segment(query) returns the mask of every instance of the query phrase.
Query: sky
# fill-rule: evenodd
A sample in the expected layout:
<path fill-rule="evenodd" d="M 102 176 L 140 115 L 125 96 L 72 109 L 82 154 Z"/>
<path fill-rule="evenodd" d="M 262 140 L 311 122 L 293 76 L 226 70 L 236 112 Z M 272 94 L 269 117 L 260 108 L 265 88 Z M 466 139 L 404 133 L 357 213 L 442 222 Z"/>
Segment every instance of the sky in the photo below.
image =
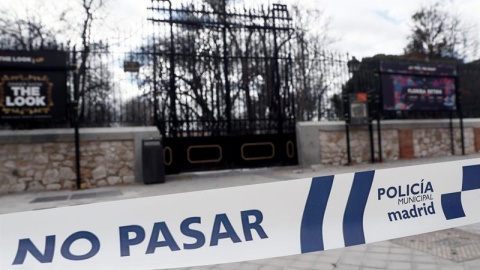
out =
<path fill-rule="evenodd" d="M 340 40 L 333 46 L 342 51 L 347 51 L 354 55 L 369 56 L 380 53 L 389 54 L 401 54 L 406 44 L 411 27 L 411 15 L 423 4 L 431 3 L 431 1 L 407 0 L 371 0 L 365 1 L 357 0 L 331 0 L 326 2 L 326 9 L 333 16 L 332 31 Z M 445 6 L 454 13 L 458 13 L 465 22 L 470 25 L 480 25 L 480 0 L 455 0 L 453 1 L 445 1 Z M 475 31 L 480 39 L 480 27 Z"/>
<path fill-rule="evenodd" d="M 433 3 L 431 0 L 277 0 L 234 0 L 243 2 L 247 5 L 280 3 L 289 4 L 299 4 L 308 8 L 324 10 L 323 18 L 331 23 L 328 32 L 336 41 L 329 45 L 329 49 L 356 56 L 360 58 L 377 54 L 401 54 L 406 44 L 411 25 L 410 16 L 423 4 Z M 106 37 L 112 35 L 111 40 L 123 41 L 127 43 L 136 43 L 129 37 L 140 31 L 148 31 L 150 26 L 147 20 L 148 14 L 146 7 L 150 5 L 151 0 L 107 0 L 106 21 L 102 25 L 101 36 Z M 63 5 L 68 5 L 79 8 L 76 4 L 80 0 L 1 0 L 0 7 L 4 9 L 15 10 L 18 14 L 22 14 L 26 7 L 31 7 L 35 10 L 42 10 L 42 16 L 47 21 L 52 18 L 52 14 L 61 10 Z M 445 0 L 444 5 L 453 12 L 459 14 L 466 24 L 476 26 L 476 35 L 480 40 L 480 0 Z M 110 34 L 108 29 L 119 30 L 123 34 Z M 323 30 L 317 25 L 312 25 L 312 29 Z M 181 0 L 172 0 L 174 4 L 178 4 Z M 68 16 L 75 16 L 73 11 Z"/>

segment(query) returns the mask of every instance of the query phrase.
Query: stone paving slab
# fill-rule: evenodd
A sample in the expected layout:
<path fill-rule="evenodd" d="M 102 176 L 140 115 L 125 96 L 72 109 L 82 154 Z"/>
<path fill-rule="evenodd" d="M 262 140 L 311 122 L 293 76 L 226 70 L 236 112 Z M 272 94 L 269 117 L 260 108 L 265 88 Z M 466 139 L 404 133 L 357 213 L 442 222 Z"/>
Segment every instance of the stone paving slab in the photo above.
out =
<path fill-rule="evenodd" d="M 225 269 L 229 270 L 258 269 L 286 270 L 293 269 L 299 270 L 306 269 L 333 270 L 344 270 L 355 269 L 359 270 L 378 269 L 406 270 L 411 269 L 432 269 L 436 270 L 447 269 L 480 270 L 480 260 L 478 259 L 466 262 L 454 262 L 417 250 L 402 246 L 391 241 L 384 241 L 370 244 L 334 250 L 325 251 L 299 255 L 245 262 L 185 268 L 180 270 Z M 474 226 L 480 227 L 480 223 Z M 424 236 L 428 239 L 428 233 Z"/>
<path fill-rule="evenodd" d="M 462 230 L 456 229 L 449 229 L 436 232 L 393 240 L 393 242 L 410 248 L 426 252 L 435 256 L 458 262 L 462 262 L 471 260 L 480 259 L 480 235 Z"/>

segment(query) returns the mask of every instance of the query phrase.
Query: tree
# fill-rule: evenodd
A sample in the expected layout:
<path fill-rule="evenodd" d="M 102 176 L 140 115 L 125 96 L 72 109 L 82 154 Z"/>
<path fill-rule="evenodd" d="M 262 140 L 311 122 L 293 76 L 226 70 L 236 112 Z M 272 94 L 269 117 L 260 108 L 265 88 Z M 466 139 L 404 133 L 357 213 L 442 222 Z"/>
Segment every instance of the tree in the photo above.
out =
<path fill-rule="evenodd" d="M 88 66 L 92 66 L 90 59 L 93 45 L 101 44 L 101 42 L 92 42 L 92 27 L 94 20 L 100 18 L 96 16 L 105 6 L 106 2 L 105 0 L 80 0 L 82 15 L 82 19 L 79 23 L 80 40 L 81 42 L 80 57 L 78 66 L 79 86 L 80 109 L 79 118 L 81 122 L 85 120 L 86 106 L 86 97 L 92 94 L 96 96 L 94 92 L 104 91 L 102 92 L 109 91 L 109 88 L 105 89 L 101 77 L 101 81 L 95 80 L 95 74 L 91 74 L 95 71 Z M 101 48 L 104 46 L 95 46 Z M 103 97 L 105 94 L 101 94 Z"/>
<path fill-rule="evenodd" d="M 12 9 L 0 9 L 0 47 L 4 49 L 26 50 L 65 49 L 60 45 L 63 41 L 68 44 L 77 44 L 77 56 L 79 83 L 79 96 L 80 108 L 79 115 L 80 121 L 84 121 L 87 117 L 91 119 L 92 111 L 98 111 L 101 107 L 101 114 L 105 115 L 105 111 L 112 105 L 105 103 L 105 98 L 112 89 L 111 74 L 106 63 L 109 60 L 102 56 L 108 53 L 108 44 L 92 36 L 92 30 L 97 26 L 93 23 L 101 24 L 107 0 L 79 0 L 68 5 L 65 9 L 58 12 L 54 10 L 49 10 L 43 5 L 36 7 L 26 7 L 24 12 L 18 14 Z M 40 14 L 52 14 L 49 18 Z"/>
<path fill-rule="evenodd" d="M 187 23 L 174 25 L 175 50 L 175 66 L 176 96 L 175 100 L 176 114 L 180 120 L 193 119 L 198 119 L 198 125 L 210 125 L 218 121 L 226 121 L 229 117 L 247 122 L 246 126 L 236 127 L 240 133 L 249 130 L 254 131 L 256 124 L 260 125 L 258 119 L 264 119 L 271 115 L 278 117 L 281 111 L 273 106 L 281 102 L 273 102 L 274 51 L 273 40 L 270 32 L 265 29 L 272 25 L 271 10 L 263 7 L 257 11 L 237 10 L 226 5 L 232 1 L 218 0 L 211 0 L 199 10 L 208 11 L 209 15 L 202 15 L 197 12 L 187 12 L 197 8 L 195 4 L 186 5 L 183 12 L 177 11 L 173 13 L 174 19 Z M 156 40 L 160 51 L 165 51 L 160 62 L 170 66 L 169 56 L 170 48 L 168 35 Z M 290 40 L 289 30 L 286 36 L 284 31 L 277 30 L 277 47 L 279 51 L 284 51 L 285 43 Z M 243 13 L 246 15 L 225 15 L 225 10 L 229 10 L 229 14 Z M 168 81 L 169 72 L 163 74 L 163 81 Z M 169 24 L 162 24 L 158 27 L 169 27 Z M 171 104 L 164 112 L 172 110 Z M 219 23 L 228 27 L 216 27 Z M 225 70 L 229 70 L 229 75 L 225 76 Z M 248 16 L 261 19 L 248 19 Z M 246 20 L 238 23 L 239 18 Z M 160 117 L 167 119 L 162 113 Z"/>
<path fill-rule="evenodd" d="M 322 114 L 322 105 L 327 102 L 323 94 L 328 90 L 329 86 L 326 82 L 326 76 L 332 76 L 324 69 L 325 65 L 326 57 L 324 49 L 336 40 L 330 35 L 329 28 L 330 18 L 326 16 L 324 11 L 320 9 L 310 9 L 297 4 L 292 6 L 292 15 L 295 27 L 295 33 L 293 39 L 294 45 L 292 48 L 295 60 L 293 67 L 294 79 L 292 83 L 295 90 L 296 98 L 296 118 L 300 121 L 309 121 L 315 119 L 321 120 Z"/>
<path fill-rule="evenodd" d="M 50 24 L 46 23 L 40 15 L 46 11 L 39 11 L 36 7 L 34 11 L 27 6 L 21 15 L 14 11 L 5 9 L 0 10 L 0 34 L 1 46 L 5 49 L 30 50 L 45 49 L 56 49 L 59 45 L 59 36 L 61 31 L 55 28 Z M 61 12 L 56 20 L 57 24 L 64 22 L 66 11 Z"/>
<path fill-rule="evenodd" d="M 429 5 L 420 7 L 412 16 L 412 31 L 407 45 L 404 51 L 406 55 L 420 55 L 429 59 L 442 58 L 447 58 L 464 59 L 469 56 L 475 56 L 477 52 L 478 41 L 473 32 L 473 28 L 468 26 L 461 20 L 460 16 L 448 11 L 440 2 Z"/>

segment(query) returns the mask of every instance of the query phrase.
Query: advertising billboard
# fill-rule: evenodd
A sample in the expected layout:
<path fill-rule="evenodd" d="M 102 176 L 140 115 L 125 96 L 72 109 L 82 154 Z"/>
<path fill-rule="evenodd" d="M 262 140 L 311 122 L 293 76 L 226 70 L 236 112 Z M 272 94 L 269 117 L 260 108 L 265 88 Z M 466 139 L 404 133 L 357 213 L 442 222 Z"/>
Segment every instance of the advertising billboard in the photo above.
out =
<path fill-rule="evenodd" d="M 384 110 L 415 111 L 454 111 L 457 109 L 456 100 L 456 87 L 455 82 L 456 68 L 452 66 L 441 66 L 400 63 L 382 63 L 381 70 L 382 98 Z"/>
<path fill-rule="evenodd" d="M 2 51 L 0 54 L 0 120 L 6 121 L 13 120 L 49 120 L 60 121 L 66 119 L 67 109 L 67 84 L 66 77 L 67 57 L 65 52 L 48 52 L 44 53 L 36 52 L 22 52 Z"/>

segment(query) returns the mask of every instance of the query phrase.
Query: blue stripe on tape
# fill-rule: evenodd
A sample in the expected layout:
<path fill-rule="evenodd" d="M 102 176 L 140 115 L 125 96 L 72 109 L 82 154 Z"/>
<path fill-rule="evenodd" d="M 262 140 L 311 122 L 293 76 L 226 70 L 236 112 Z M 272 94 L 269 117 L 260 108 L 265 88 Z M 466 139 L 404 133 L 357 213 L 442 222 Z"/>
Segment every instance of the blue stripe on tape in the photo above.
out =
<path fill-rule="evenodd" d="M 462 191 L 480 189 L 480 165 L 474 165 L 472 166 L 464 166 L 463 169 L 463 174 Z"/>
<path fill-rule="evenodd" d="M 310 189 L 302 219 L 300 236 L 301 242 L 301 252 L 304 253 L 324 250 L 324 246 L 322 230 L 324 216 L 328 200 L 332 187 L 334 176 L 317 177 L 312 179 L 312 181 Z"/>
<path fill-rule="evenodd" d="M 367 171 L 363 172 L 355 173 L 353 183 L 348 200 L 344 215 L 343 224 L 343 230 L 345 246 L 349 246 L 363 244 L 365 243 L 365 239 L 363 225 L 363 220 L 364 212 L 368 197 L 372 184 L 375 172 L 376 171 Z"/>
<path fill-rule="evenodd" d="M 461 192 L 454 192 L 456 193 L 442 194 L 441 197 L 441 203 L 444 214 L 447 220 L 455 219 L 463 217 L 465 217 L 465 215 L 462 204 L 461 199 Z"/>

